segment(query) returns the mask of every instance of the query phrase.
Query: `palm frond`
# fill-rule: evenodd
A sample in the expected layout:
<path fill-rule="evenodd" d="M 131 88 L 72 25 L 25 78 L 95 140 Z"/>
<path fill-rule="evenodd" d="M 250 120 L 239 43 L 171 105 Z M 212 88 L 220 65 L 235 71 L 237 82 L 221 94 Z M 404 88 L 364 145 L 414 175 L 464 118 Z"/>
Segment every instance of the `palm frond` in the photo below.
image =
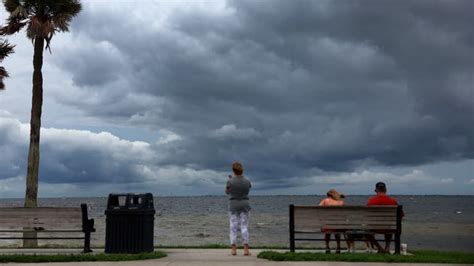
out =
<path fill-rule="evenodd" d="M 27 21 L 22 21 L 18 19 L 14 18 L 8 18 L 7 20 L 7 24 L 4 26 L 0 28 L 0 35 L 11 35 L 15 33 L 20 31 L 27 23 Z"/>
<path fill-rule="evenodd" d="M 4 6 L 6 10 L 10 13 L 14 12 L 17 8 L 18 6 L 22 6 L 21 5 L 19 0 L 3 0 Z"/>
<path fill-rule="evenodd" d="M 0 62 L 4 60 L 9 54 L 13 53 L 13 50 L 14 46 L 9 44 L 8 41 L 5 40 L 0 42 Z"/>
<path fill-rule="evenodd" d="M 46 42 L 46 49 L 49 49 L 51 40 L 56 32 L 65 32 L 69 30 L 70 21 L 81 11 L 81 5 L 79 0 L 3 0 L 5 7 L 10 14 L 9 18 L 7 20 L 7 25 L 0 28 L 0 35 L 8 35 L 13 34 L 19 31 L 25 26 L 27 27 L 26 32 L 27 37 L 33 41 L 36 38 L 44 38 Z"/>
<path fill-rule="evenodd" d="M 7 24 L 0 28 L 0 35 L 10 35 L 15 33 L 19 31 L 27 24 L 28 16 L 28 10 L 23 7 L 19 1 L 15 0 L 4 0 L 4 5 L 6 6 L 7 10 L 11 10 L 10 15 L 7 20 Z"/>
<path fill-rule="evenodd" d="M 53 18 L 52 19 L 54 24 L 57 31 L 63 32 L 67 32 L 69 29 L 69 23 L 72 19 L 72 16 L 67 14 L 60 14 L 53 16 Z"/>
<path fill-rule="evenodd" d="M 9 76 L 8 73 L 3 66 L 0 66 L 0 90 L 4 90 L 5 89 L 5 85 L 4 84 L 3 79 Z"/>
<path fill-rule="evenodd" d="M 79 1 L 77 0 L 65 0 L 61 1 L 53 1 L 56 2 L 54 13 L 65 14 L 67 14 L 71 16 L 71 18 L 75 16 L 81 11 L 82 7 Z"/>
<path fill-rule="evenodd" d="M 69 23 L 75 15 L 76 16 L 81 10 L 81 4 L 76 0 L 65 0 L 61 1 L 57 1 L 54 9 L 51 13 L 51 18 L 54 23 L 55 30 L 61 32 L 65 32 L 69 30 Z"/>
<path fill-rule="evenodd" d="M 0 39 L 0 62 L 4 60 L 9 54 L 13 53 L 13 49 L 15 47 L 11 45 L 5 40 L 1 41 Z M 5 85 L 4 84 L 3 79 L 9 76 L 8 72 L 6 70 L 3 66 L 0 66 L 0 90 L 4 90 L 5 89 Z"/>

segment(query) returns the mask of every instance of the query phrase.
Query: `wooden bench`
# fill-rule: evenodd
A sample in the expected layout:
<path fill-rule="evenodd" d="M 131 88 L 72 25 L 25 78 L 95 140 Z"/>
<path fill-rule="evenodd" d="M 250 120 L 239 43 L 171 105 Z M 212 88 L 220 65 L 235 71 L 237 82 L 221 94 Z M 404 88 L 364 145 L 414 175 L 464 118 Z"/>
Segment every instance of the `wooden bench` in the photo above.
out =
<path fill-rule="evenodd" d="M 86 204 L 81 204 L 80 208 L 58 207 L 42 207 L 34 208 L 6 207 L 0 208 L 0 240 L 7 239 L 29 239 L 48 240 L 71 239 L 84 239 L 84 253 L 91 252 L 90 243 L 91 232 L 95 232 L 94 219 L 89 219 L 88 212 Z M 35 231 L 38 234 L 30 234 Z M 80 233 L 85 234 L 82 237 Z"/>
<path fill-rule="evenodd" d="M 324 241 L 324 238 L 314 238 L 310 237 L 296 238 L 297 233 L 299 235 L 303 234 L 308 235 L 330 233 L 338 233 L 343 234 L 347 233 L 358 234 L 395 234 L 395 254 L 400 254 L 401 223 L 403 212 L 403 206 L 301 206 L 289 205 L 289 212 L 290 251 L 295 253 L 295 241 Z"/>

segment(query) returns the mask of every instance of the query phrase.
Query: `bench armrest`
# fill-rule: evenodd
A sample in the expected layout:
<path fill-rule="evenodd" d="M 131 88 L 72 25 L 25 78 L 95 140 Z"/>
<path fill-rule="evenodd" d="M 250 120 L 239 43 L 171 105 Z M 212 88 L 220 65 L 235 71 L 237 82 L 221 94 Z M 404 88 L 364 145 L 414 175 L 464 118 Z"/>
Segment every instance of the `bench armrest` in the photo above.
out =
<path fill-rule="evenodd" d="M 90 232 L 94 232 L 96 231 L 94 227 L 94 219 L 89 219 L 88 214 L 88 209 L 86 204 L 81 204 L 82 216 L 82 222 L 83 232 L 86 233 Z"/>
<path fill-rule="evenodd" d="M 94 227 L 94 221 L 95 223 L 94 219 L 89 219 L 88 221 L 87 219 L 87 223 L 83 226 L 83 232 L 94 232 L 97 230 Z"/>

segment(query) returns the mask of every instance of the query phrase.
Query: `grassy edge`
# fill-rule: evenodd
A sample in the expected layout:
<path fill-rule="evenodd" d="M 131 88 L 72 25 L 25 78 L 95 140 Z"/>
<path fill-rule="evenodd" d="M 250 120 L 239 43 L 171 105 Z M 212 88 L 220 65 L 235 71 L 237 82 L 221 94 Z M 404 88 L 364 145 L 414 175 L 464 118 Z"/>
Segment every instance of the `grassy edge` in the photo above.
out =
<path fill-rule="evenodd" d="M 157 249 L 227 249 L 231 247 L 229 245 L 221 244 L 215 243 L 217 244 L 195 245 L 155 245 L 154 248 Z M 42 246 L 27 249 L 82 249 L 84 246 L 75 246 L 71 245 L 67 246 L 63 245 L 40 245 Z M 282 246 L 263 245 L 259 246 L 252 246 L 253 249 L 288 249 L 288 246 Z M 21 250 L 23 247 L 15 246 L 0 246 L 0 251 L 3 249 L 17 249 Z M 94 246 L 90 248 L 94 249 L 92 250 L 99 249 L 104 249 L 106 246 Z M 307 248 L 310 249 L 315 249 L 313 248 Z"/>
<path fill-rule="evenodd" d="M 259 253 L 257 257 L 273 261 L 332 261 L 355 262 L 370 262 L 419 263 L 444 263 L 467 264 L 474 264 L 474 252 L 463 252 L 423 250 L 418 250 L 414 251 L 410 251 L 414 256 L 385 255 L 387 254 L 373 254 L 359 253 L 353 254 L 349 253 L 335 254 L 329 254 L 309 252 L 299 252 L 295 253 L 287 252 L 263 251 Z"/>
<path fill-rule="evenodd" d="M 98 261 L 129 261 L 140 260 L 157 259 L 162 258 L 167 256 L 166 253 L 160 251 L 156 251 L 151 253 L 127 254 L 107 254 L 103 253 L 99 254 L 71 254 L 65 255 L 61 254 L 55 255 L 25 255 L 21 254 L 9 255 L 0 255 L 0 263 L 14 262 L 19 263 L 28 263 L 51 262 L 75 262 Z"/>

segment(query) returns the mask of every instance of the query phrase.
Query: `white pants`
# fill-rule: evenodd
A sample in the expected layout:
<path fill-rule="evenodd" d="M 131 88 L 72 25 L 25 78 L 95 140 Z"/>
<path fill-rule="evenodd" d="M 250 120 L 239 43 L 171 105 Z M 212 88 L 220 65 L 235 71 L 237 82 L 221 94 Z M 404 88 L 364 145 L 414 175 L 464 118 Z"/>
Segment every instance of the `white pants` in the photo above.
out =
<path fill-rule="evenodd" d="M 242 239 L 243 244 L 248 244 L 249 242 L 249 233 L 248 228 L 249 216 L 249 212 L 242 212 L 240 213 L 229 213 L 230 231 L 230 241 L 231 245 L 235 245 L 237 241 L 237 237 L 239 226 L 240 224 L 240 228 Z"/>

